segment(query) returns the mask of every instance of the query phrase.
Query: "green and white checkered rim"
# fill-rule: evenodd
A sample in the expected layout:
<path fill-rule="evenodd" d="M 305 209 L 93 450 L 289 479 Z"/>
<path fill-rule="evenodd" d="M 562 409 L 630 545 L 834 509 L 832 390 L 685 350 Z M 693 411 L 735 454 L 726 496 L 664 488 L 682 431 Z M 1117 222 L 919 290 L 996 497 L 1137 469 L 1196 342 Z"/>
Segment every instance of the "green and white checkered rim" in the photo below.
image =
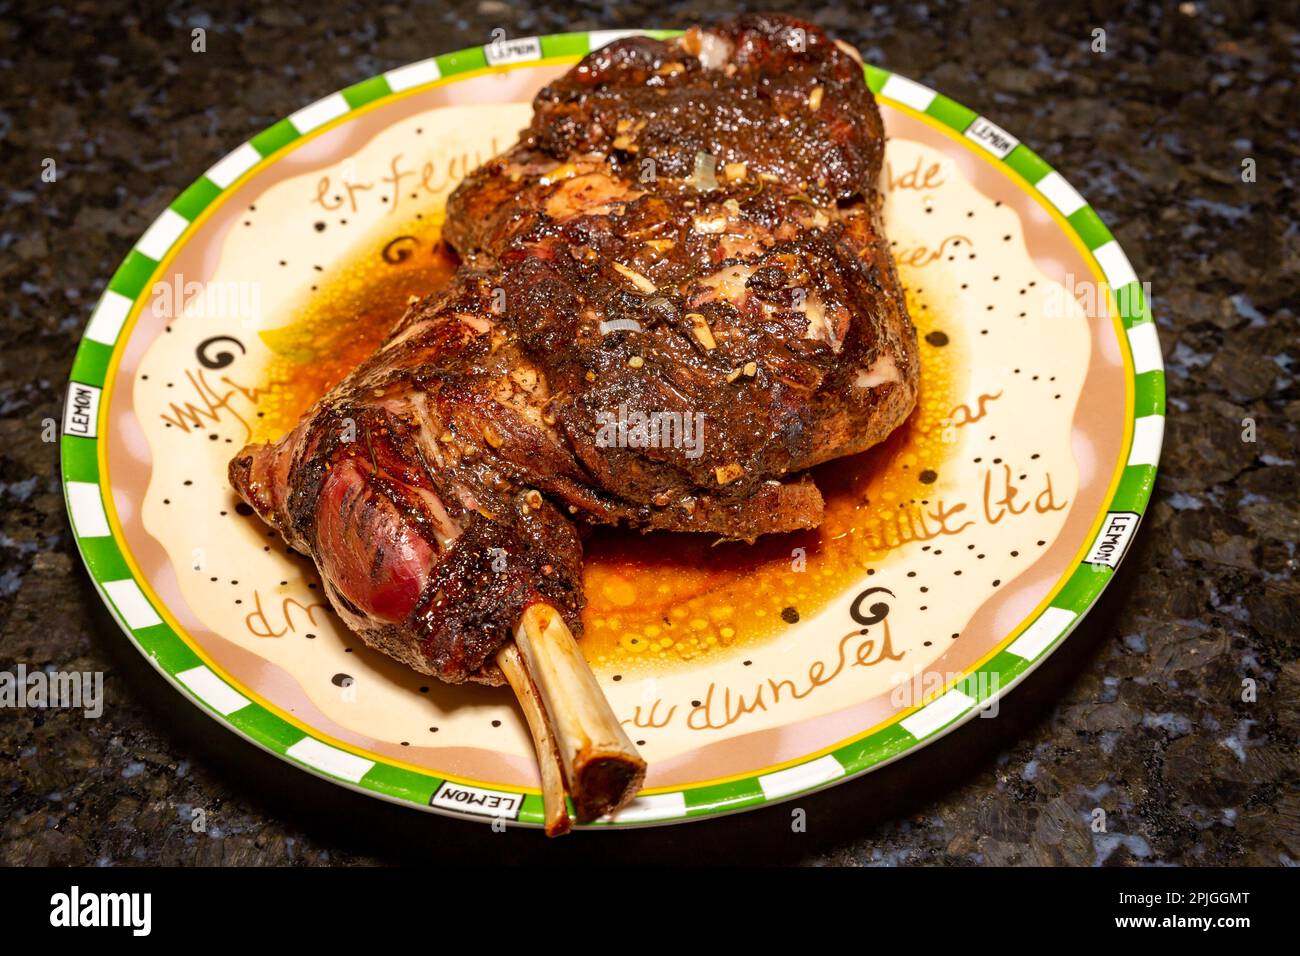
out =
<path fill-rule="evenodd" d="M 208 206 L 257 164 L 283 157 L 304 137 L 328 123 L 388 98 L 433 84 L 495 69 L 542 62 L 570 62 L 618 37 L 638 32 L 663 38 L 677 31 L 608 31 L 516 39 L 441 55 L 375 76 L 315 102 L 261 132 L 219 161 L 180 195 L 146 231 L 112 277 L 90 318 L 72 368 L 61 446 L 65 496 L 78 546 L 94 584 L 120 625 L 160 673 L 192 701 L 251 742 L 318 775 L 382 798 L 456 816 L 466 813 L 436 799 L 443 787 L 463 785 L 328 744 L 251 700 L 212 671 L 164 619 L 139 585 L 107 520 L 99 464 L 99 396 L 124 324 L 135 304 L 145 298 L 163 258 Z M 648 792 L 619 814 L 616 824 L 598 820 L 594 827 L 671 822 L 751 808 L 821 789 L 885 764 L 965 722 L 1032 671 L 1078 624 L 1116 572 L 1101 559 L 1080 561 L 1045 608 L 990 657 L 935 699 L 894 721 L 772 772 L 666 792 Z M 962 135 L 1054 208 L 1107 278 L 1128 340 L 1133 401 L 1127 461 L 1089 554 L 1119 525 L 1139 521 L 1153 490 L 1164 425 L 1165 376 L 1154 322 L 1137 276 L 1113 235 L 1075 189 L 1035 153 L 987 119 L 920 84 L 876 67 L 865 67 L 866 80 L 876 96 Z M 543 819 L 540 794 L 514 792 L 509 820 L 539 826 Z"/>

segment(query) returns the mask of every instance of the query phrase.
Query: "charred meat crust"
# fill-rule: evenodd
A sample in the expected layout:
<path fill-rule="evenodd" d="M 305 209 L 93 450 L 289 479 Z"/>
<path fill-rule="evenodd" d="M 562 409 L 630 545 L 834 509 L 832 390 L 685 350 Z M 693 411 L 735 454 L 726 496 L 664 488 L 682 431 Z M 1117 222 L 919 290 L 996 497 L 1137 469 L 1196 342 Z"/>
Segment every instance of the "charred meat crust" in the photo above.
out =
<path fill-rule="evenodd" d="M 859 63 L 813 26 L 782 16 L 744 16 L 674 40 L 626 39 L 595 52 L 536 96 L 534 120 L 517 145 L 471 174 L 451 196 L 444 236 L 464 261 L 449 287 L 412 305 L 377 352 L 329 394 L 280 443 L 247 447 L 230 463 L 230 483 L 292 546 L 315 558 L 334 606 L 367 643 L 421 671 L 452 681 L 503 682 L 493 658 L 525 606 L 540 599 L 560 609 L 576 634 L 582 602 L 579 523 L 716 533 L 742 539 L 817 526 L 822 517 L 822 497 L 803 469 L 882 441 L 911 411 L 916 396 L 917 347 L 880 222 L 881 122 Z"/>

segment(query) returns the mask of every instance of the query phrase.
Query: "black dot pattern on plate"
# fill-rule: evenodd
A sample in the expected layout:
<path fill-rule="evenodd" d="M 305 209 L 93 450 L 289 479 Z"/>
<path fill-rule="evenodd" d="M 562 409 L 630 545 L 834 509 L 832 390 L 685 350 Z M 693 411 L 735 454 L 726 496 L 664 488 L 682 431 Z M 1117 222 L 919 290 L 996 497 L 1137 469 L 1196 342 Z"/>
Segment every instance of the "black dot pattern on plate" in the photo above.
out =
<path fill-rule="evenodd" d="M 336 686 L 345 688 L 351 686 L 354 682 L 354 678 L 346 673 L 336 673 L 332 679 L 332 683 Z"/>
<path fill-rule="evenodd" d="M 1036 280 L 1018 281 L 1018 276 L 999 272 L 963 281 L 958 277 L 966 307 L 976 319 L 971 332 L 986 342 L 1007 330 L 1023 328 L 1023 320 L 1032 313 L 1027 297 L 1037 284 Z M 995 552 L 985 540 L 977 544 L 967 544 L 965 552 L 976 564 L 967 561 L 957 564 L 956 569 L 951 562 L 939 573 L 950 585 L 973 584 L 978 580 L 986 585 L 992 580 L 992 588 L 999 588 L 1006 579 L 978 574 L 990 563 L 989 556 Z M 987 453 L 974 457 L 974 464 L 994 479 L 999 481 L 1004 474 L 1009 484 L 1012 479 L 1021 483 L 1032 480 L 1032 473 L 1026 467 L 1018 478 L 1014 476 L 1021 470 L 1009 471 L 1017 465 L 1018 450 L 1002 448 L 997 458 Z M 976 255 L 975 243 L 962 239 L 955 239 L 950 245 L 957 254 L 947 256 L 954 268 L 972 271 L 979 267 L 979 259 L 987 261 L 988 257 Z M 1035 376 L 1033 381 L 1040 386 L 1041 392 L 1031 393 L 1028 398 L 1043 401 L 1058 401 L 1057 394 L 1061 394 L 1059 384 L 1053 389 L 1043 388 L 1044 380 L 1053 380 L 1048 374 L 1049 369 L 1041 369 L 1041 375 Z M 933 328 L 924 338 L 924 345 L 937 349 L 950 345 L 949 333 Z M 925 485 L 935 485 L 939 479 L 938 464 L 924 463 L 918 475 L 919 482 Z M 983 427 L 972 429 L 974 440 L 987 442 L 989 449 L 998 449 L 998 445 L 1005 446 L 1009 436 L 1004 435 L 999 443 L 996 434 L 981 434 Z M 1018 368 L 1013 370 L 1019 384 L 1024 385 L 1038 369 L 1031 368 L 1025 369 Z M 1016 235 L 999 231 L 990 236 L 994 241 L 1002 239 L 998 246 L 1013 242 Z M 944 549 L 923 545 L 919 549 L 937 558 L 944 553 Z M 957 213 L 965 213 L 966 220 L 974 220 L 978 213 L 975 208 L 966 208 Z M 1024 489 L 1012 511 L 1018 515 L 1025 498 Z M 919 584 L 932 577 L 923 573 L 915 583 Z M 927 601 L 929 588 L 920 587 L 919 592 L 927 595 L 921 599 Z M 958 550 L 958 544 L 948 546 L 950 551 Z M 916 572 L 909 572 L 907 578 L 917 578 Z M 954 632 L 951 639 L 956 641 L 961 634 Z M 937 638 L 923 645 L 929 646 L 936 643 Z M 936 488 L 931 497 L 939 497 Z M 1009 554 L 1009 550 L 1001 550 L 1001 555 Z M 921 605 L 918 610 L 924 610 L 929 605 Z M 1002 202 L 996 202 L 995 208 L 1002 206 Z M 969 574 L 976 571 L 974 580 Z M 997 573 L 994 567 L 987 570 Z M 927 582 L 933 587 L 933 579 Z M 999 250 L 1003 257 L 1006 251 Z M 1017 552 L 1011 558 L 1019 557 Z M 941 584 L 937 591 L 943 591 Z M 873 573 L 867 570 L 868 577 Z"/>

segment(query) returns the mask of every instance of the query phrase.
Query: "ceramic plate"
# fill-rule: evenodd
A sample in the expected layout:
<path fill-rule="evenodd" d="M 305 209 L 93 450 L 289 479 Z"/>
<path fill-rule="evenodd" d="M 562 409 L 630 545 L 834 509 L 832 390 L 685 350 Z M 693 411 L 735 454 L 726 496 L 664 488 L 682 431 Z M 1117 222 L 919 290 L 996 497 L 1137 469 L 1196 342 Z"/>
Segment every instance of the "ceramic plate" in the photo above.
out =
<path fill-rule="evenodd" d="M 1057 646 L 1097 600 L 1132 540 L 1154 482 L 1164 419 L 1164 380 L 1159 344 L 1143 287 L 1111 233 L 1075 189 L 1009 132 L 951 100 L 901 76 L 867 67 L 889 134 L 884 186 L 888 229 L 921 343 L 921 401 L 906 425 L 877 450 L 818 469 L 828 515 L 818 532 L 720 546 L 693 536 L 598 533 L 587 544 L 585 650 L 615 710 L 650 763 L 646 790 L 630 807 L 592 827 L 665 823 L 750 808 L 835 784 L 900 757 L 982 713 Z M 425 292 L 451 271 L 437 240 L 444 198 L 468 170 L 514 141 L 536 89 L 614 35 L 581 33 L 515 40 L 438 56 L 367 80 L 309 105 L 239 146 L 183 192 L 145 233 L 111 279 L 88 324 L 73 367 L 61 441 L 66 498 L 77 540 L 96 587 L 132 641 L 189 701 L 252 742 L 312 772 L 375 796 L 448 814 L 539 825 L 542 813 L 530 737 L 507 691 L 440 685 L 369 651 L 329 612 L 310 562 L 292 553 L 234 497 L 225 479 L 227 461 L 247 440 L 279 435 L 316 396 L 366 354 L 414 292 Z"/>

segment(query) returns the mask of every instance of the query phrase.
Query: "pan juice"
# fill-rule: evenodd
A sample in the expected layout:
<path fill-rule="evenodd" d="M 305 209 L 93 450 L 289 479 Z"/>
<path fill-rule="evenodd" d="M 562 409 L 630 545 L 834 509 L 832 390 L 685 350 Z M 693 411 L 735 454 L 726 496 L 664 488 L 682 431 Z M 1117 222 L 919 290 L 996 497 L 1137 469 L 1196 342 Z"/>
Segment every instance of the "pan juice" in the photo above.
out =
<path fill-rule="evenodd" d="M 379 242 L 367 243 L 308 292 L 288 323 L 262 336 L 275 355 L 260 387 L 258 426 L 252 440 L 274 440 L 289 431 L 316 401 L 376 350 L 390 329 L 405 312 L 411 296 L 424 296 L 446 285 L 457 269 L 455 258 L 440 241 L 441 213 L 411 220 L 394 235 Z"/>

